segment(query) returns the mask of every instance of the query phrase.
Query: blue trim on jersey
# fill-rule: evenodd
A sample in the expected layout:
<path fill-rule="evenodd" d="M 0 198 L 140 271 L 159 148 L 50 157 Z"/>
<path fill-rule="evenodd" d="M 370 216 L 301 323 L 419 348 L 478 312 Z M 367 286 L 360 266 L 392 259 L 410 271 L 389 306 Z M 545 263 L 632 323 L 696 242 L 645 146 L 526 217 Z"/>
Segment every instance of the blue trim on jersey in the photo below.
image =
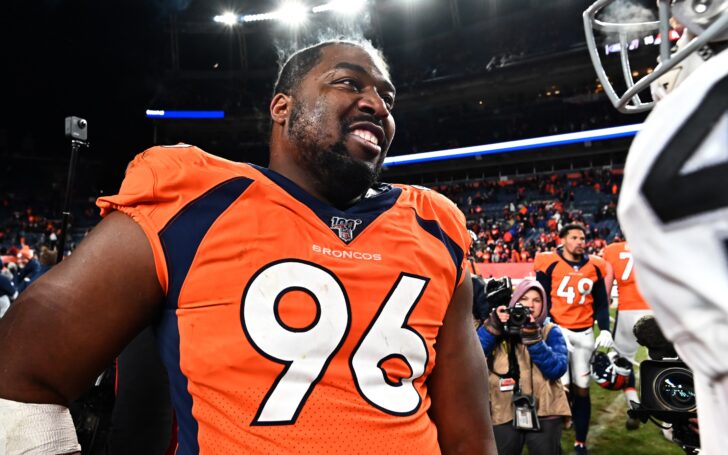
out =
<path fill-rule="evenodd" d="M 160 353 L 167 369 L 170 383 L 170 391 L 178 423 L 178 446 L 177 455 L 199 454 L 199 445 L 197 439 L 198 425 L 192 414 L 192 398 L 188 391 L 188 380 L 180 370 L 180 337 L 176 311 L 181 288 L 185 280 L 199 246 L 212 225 L 218 218 L 249 186 L 254 181 L 243 177 L 238 177 L 221 183 L 184 207 L 158 234 L 163 248 L 168 271 L 169 283 L 163 315 L 156 328 L 157 337 Z"/>
<path fill-rule="evenodd" d="M 461 265 L 464 257 L 464 253 L 457 243 L 444 232 L 436 221 L 432 220 L 425 220 L 422 218 L 415 212 L 415 216 L 418 223 L 422 228 L 434 237 L 442 242 L 447 249 L 454 263 L 456 270 L 456 284 L 460 281 L 460 277 L 462 273 Z"/>
<path fill-rule="evenodd" d="M 333 230 L 332 225 L 332 218 L 336 217 L 351 220 L 361 220 L 351 232 L 351 239 L 345 240 L 340 233 L 339 238 L 346 244 L 350 243 L 374 221 L 383 213 L 393 207 L 403 190 L 387 184 L 381 184 L 376 189 L 382 192 L 370 198 L 362 198 L 352 206 L 344 210 L 333 207 L 314 197 L 300 187 L 295 183 L 277 172 L 253 165 L 258 170 L 293 197 L 311 209 L 326 226 Z"/>

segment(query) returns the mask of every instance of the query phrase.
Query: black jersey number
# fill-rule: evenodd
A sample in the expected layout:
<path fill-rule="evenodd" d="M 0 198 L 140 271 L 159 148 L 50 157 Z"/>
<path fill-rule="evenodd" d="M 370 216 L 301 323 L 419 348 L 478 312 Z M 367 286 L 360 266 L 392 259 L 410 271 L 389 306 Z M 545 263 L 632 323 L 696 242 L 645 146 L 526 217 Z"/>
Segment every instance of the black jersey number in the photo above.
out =
<path fill-rule="evenodd" d="M 682 175 L 681 170 L 728 109 L 728 76 L 725 76 L 709 89 L 701 104 L 673 136 L 655 161 L 642 186 L 642 191 L 653 210 L 663 223 L 668 223 L 696 215 L 728 207 L 728 192 L 725 187 L 728 176 L 728 163 L 722 163 L 704 168 Z"/>

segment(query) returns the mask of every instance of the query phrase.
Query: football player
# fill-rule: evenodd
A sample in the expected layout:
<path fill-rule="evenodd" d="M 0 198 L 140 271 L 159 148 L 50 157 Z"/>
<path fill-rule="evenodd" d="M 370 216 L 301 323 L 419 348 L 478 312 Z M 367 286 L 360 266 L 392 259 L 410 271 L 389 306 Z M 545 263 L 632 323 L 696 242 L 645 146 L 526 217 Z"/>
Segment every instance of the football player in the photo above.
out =
<path fill-rule="evenodd" d="M 574 449 L 577 454 L 587 454 L 586 442 L 591 412 L 591 404 L 589 392 L 590 374 L 590 358 L 595 347 L 612 347 L 613 341 L 609 326 L 608 302 L 605 285 L 606 267 L 603 259 L 585 253 L 586 228 L 579 224 L 568 224 L 563 226 L 559 233 L 561 244 L 556 252 L 537 253 L 534 262 L 536 278 L 546 291 L 548 307 L 552 319 L 561 327 L 565 337 L 574 348 L 569 357 L 569 369 L 562 379 L 565 385 L 570 385 L 575 441 Z M 598 324 L 600 333 L 595 342 L 593 331 L 595 320 Z"/>
<path fill-rule="evenodd" d="M 368 44 L 330 41 L 297 52 L 283 65 L 271 102 L 270 169 L 221 159 L 192 146 L 153 147 L 131 161 L 119 194 L 98 199 L 104 219 L 70 257 L 38 280 L 0 322 L 0 437 L 9 453 L 43 452 L 68 453 L 79 449 L 65 404 L 82 391 L 139 331 L 154 321 L 161 356 L 167 370 L 178 429 L 176 454 L 217 453 L 445 453 L 496 454 L 490 420 L 485 359 L 472 326 L 472 286 L 464 261 L 470 244 L 463 214 L 446 198 L 426 189 L 377 183 L 377 177 L 396 129 L 392 113 L 395 91 L 382 55 Z"/>
<path fill-rule="evenodd" d="M 605 22 L 600 13 L 613 0 L 600 0 L 584 12 L 584 20 L 591 56 L 607 95 L 617 108 L 626 112 L 650 109 L 654 104 L 642 101 L 640 94 L 652 88 L 659 100 L 630 147 L 618 207 L 618 218 L 629 240 L 639 274 L 640 289 L 651 306 L 666 336 L 673 342 L 678 353 L 694 372 L 702 452 L 710 455 L 724 453 L 728 440 L 725 424 L 728 419 L 728 302 L 725 297 L 728 293 L 728 193 L 725 189 L 728 163 L 728 0 L 660 0 L 658 21 L 639 24 Z M 659 62 L 652 73 L 635 82 L 631 80 L 631 70 L 623 71 L 629 89 L 620 96 L 611 84 L 602 65 L 593 32 L 594 28 L 627 36 L 638 28 L 648 33 L 659 30 L 662 37 Z M 671 49 L 667 39 L 671 17 L 686 28 L 675 49 Z M 627 47 L 623 46 L 622 67 L 627 68 L 630 62 Z"/>
<path fill-rule="evenodd" d="M 652 313 L 649 307 L 639 290 L 635 279 L 634 266 L 634 259 L 627 243 L 622 241 L 612 243 L 605 248 L 603 257 L 607 265 L 606 289 L 611 290 L 615 282 L 617 286 L 618 298 L 617 314 L 614 326 L 614 340 L 615 348 L 619 354 L 634 364 L 636 360 L 636 355 L 639 345 L 633 332 L 633 328 L 636 322 L 642 317 Z M 634 381 L 632 380 L 623 390 L 628 406 L 631 406 L 631 402 L 640 402 L 636 391 Z M 639 420 L 629 417 L 626 423 L 627 429 L 632 430 L 639 427 Z"/>

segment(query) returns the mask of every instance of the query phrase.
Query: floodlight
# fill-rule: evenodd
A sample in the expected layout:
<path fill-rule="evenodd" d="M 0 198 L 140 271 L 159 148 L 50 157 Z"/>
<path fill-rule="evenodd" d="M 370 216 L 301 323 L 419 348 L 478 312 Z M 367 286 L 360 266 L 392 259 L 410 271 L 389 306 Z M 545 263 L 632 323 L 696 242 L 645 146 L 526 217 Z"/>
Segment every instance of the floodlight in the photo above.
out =
<path fill-rule="evenodd" d="M 273 20 L 277 18 L 277 13 L 263 13 L 261 14 L 256 14 L 246 15 L 242 17 L 243 22 L 253 22 L 269 20 Z"/>
<path fill-rule="evenodd" d="M 308 8 L 303 4 L 297 1 L 287 1 L 281 5 L 281 7 L 274 13 L 277 19 L 292 26 L 296 26 L 301 24 L 307 20 Z"/>
<path fill-rule="evenodd" d="M 227 12 L 221 15 L 214 16 L 213 20 L 218 23 L 222 23 L 228 26 L 233 26 L 238 23 L 239 19 L 238 15 L 232 12 Z"/>
<path fill-rule="evenodd" d="M 312 9 L 313 13 L 318 13 L 328 11 L 332 11 L 340 14 L 349 15 L 355 14 L 361 11 L 366 4 L 366 0 L 333 0 L 325 4 L 317 6 Z"/>

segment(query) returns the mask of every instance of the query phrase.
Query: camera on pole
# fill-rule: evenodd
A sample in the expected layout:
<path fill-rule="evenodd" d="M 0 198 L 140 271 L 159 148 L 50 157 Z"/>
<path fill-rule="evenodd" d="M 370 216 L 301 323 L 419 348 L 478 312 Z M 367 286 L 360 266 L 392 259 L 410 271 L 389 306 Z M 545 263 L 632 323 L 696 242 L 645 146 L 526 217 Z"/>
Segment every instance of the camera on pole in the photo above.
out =
<path fill-rule="evenodd" d="M 88 138 L 88 124 L 85 119 L 73 116 L 65 117 L 65 135 L 68 139 L 81 141 L 85 143 Z"/>
<path fill-rule="evenodd" d="M 67 184 L 62 209 L 62 224 L 58 250 L 57 262 L 59 262 L 64 258 L 66 239 L 70 225 L 70 205 L 79 150 L 82 147 L 88 146 L 88 123 L 85 119 L 75 116 L 65 117 L 65 137 L 71 140 L 71 154 L 68 172 Z"/>

